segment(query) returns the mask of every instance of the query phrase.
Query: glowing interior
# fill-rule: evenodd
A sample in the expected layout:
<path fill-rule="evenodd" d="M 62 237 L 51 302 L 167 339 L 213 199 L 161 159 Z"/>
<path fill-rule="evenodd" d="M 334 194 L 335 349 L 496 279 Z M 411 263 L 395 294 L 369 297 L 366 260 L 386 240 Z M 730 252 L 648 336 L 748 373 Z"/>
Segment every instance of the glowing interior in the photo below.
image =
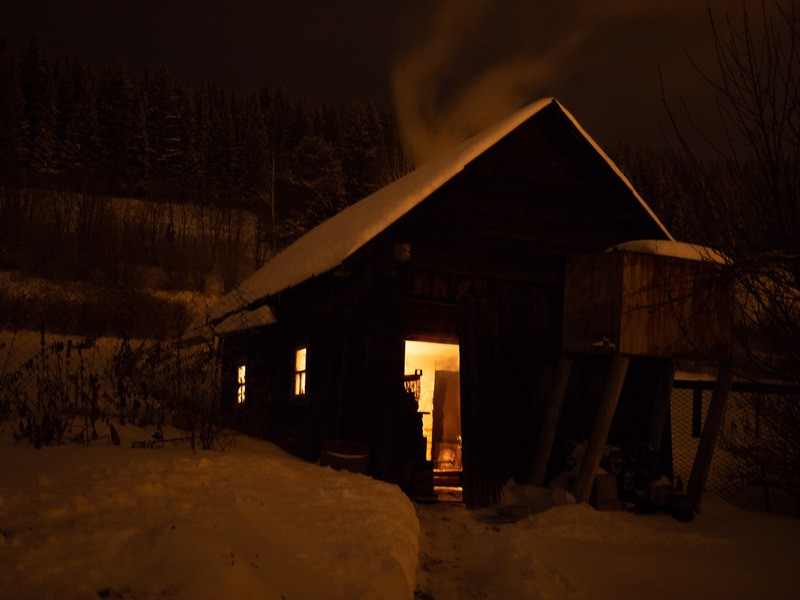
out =
<path fill-rule="evenodd" d="M 237 370 L 237 403 L 242 404 L 245 400 L 245 393 L 246 373 L 246 369 L 245 365 L 240 365 Z"/>
<path fill-rule="evenodd" d="M 295 396 L 301 396 L 306 394 L 306 361 L 307 349 L 303 347 L 296 350 L 295 365 Z"/>
<path fill-rule="evenodd" d="M 405 373 L 410 374 L 421 371 L 422 375 L 420 379 L 419 412 L 423 413 L 423 434 L 426 438 L 427 446 L 426 456 L 428 461 L 432 459 L 434 405 L 435 375 L 437 371 L 459 372 L 459 349 L 457 344 L 450 344 L 416 341 L 405 341 Z"/>

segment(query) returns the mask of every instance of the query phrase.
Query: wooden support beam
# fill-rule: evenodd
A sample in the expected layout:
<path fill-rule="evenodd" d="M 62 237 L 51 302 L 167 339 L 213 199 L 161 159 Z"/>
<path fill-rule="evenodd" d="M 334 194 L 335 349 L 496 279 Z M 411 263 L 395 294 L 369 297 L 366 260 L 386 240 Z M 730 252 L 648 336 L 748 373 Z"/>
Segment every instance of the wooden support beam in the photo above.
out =
<path fill-rule="evenodd" d="M 572 492 L 577 502 L 583 503 L 588 501 L 602 454 L 616 409 L 630 361 L 629 356 L 615 355 L 613 359 L 609 375 L 596 413 L 592 430 L 578 475 L 573 485 Z"/>
<path fill-rule="evenodd" d="M 666 421 L 669 413 L 670 399 L 675 372 L 675 366 L 673 360 L 665 360 L 660 370 L 651 417 L 648 441 L 650 445 L 657 454 L 659 452 Z"/>
<path fill-rule="evenodd" d="M 559 361 L 556 373 L 542 422 L 540 433 L 533 459 L 528 481 L 531 485 L 542 485 L 549 460 L 561 413 L 566 390 L 573 361 L 569 356 L 562 355 Z"/>
<path fill-rule="evenodd" d="M 694 509 L 698 511 L 713 457 L 713 452 L 723 420 L 726 403 L 732 385 L 733 373 L 729 365 L 723 363 L 719 369 L 717 378 L 705 420 L 687 488 L 687 493 L 693 504 Z"/>

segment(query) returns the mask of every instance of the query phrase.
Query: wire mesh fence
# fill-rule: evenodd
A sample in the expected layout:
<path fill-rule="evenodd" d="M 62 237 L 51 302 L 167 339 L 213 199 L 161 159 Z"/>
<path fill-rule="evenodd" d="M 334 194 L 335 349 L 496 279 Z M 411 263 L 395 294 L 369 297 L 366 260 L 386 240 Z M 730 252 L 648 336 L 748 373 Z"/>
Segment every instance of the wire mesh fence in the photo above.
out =
<path fill-rule="evenodd" d="M 731 503 L 750 510 L 771 511 L 796 515 L 800 514 L 800 466 L 797 435 L 800 411 L 800 395 L 733 391 L 729 397 L 721 433 L 716 446 L 706 486 L 707 491 L 715 492 Z M 671 415 L 674 477 L 676 481 L 688 482 L 706 415 L 713 391 L 696 386 L 673 388 L 671 399 Z"/>

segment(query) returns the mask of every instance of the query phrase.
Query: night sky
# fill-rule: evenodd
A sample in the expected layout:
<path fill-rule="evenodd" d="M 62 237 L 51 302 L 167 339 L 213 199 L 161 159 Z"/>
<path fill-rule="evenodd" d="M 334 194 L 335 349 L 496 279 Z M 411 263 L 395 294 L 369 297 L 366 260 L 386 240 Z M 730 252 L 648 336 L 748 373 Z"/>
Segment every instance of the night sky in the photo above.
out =
<path fill-rule="evenodd" d="M 660 99 L 659 64 L 670 99 L 684 98 L 705 120 L 708 91 L 690 64 L 687 53 L 703 68 L 713 68 L 707 3 L 691 0 L 575 0 L 560 2 L 526 0 L 484 1 L 366 0 L 247 0 L 226 2 L 203 0 L 6 0 L 0 3 L 0 35 L 19 48 L 35 35 L 42 50 L 56 57 L 77 56 L 90 61 L 120 61 L 136 74 L 143 64 L 166 66 L 177 78 L 194 83 L 214 82 L 234 92 L 283 85 L 294 96 L 333 101 L 369 100 L 398 111 L 410 144 L 420 151 L 432 151 L 480 129 L 526 103 L 545 96 L 556 96 L 603 146 L 622 142 L 660 144 L 663 139 L 659 128 L 667 122 Z M 726 10 L 738 17 L 741 0 L 709 0 L 712 10 L 722 19 Z"/>

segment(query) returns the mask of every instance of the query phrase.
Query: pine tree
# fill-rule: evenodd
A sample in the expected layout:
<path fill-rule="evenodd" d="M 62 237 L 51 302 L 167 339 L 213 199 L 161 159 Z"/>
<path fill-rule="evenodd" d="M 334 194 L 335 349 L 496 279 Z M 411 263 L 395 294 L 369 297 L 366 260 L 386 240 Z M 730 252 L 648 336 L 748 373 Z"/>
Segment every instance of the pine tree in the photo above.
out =
<path fill-rule="evenodd" d="M 250 94 L 239 106 L 237 112 L 236 138 L 239 169 L 238 186 L 245 198 L 253 198 L 247 205 L 254 206 L 263 205 L 268 194 L 268 141 L 264 116 L 262 112 L 260 98 L 255 94 Z"/>
<path fill-rule="evenodd" d="M 23 115 L 27 125 L 27 156 L 30 172 L 33 177 L 55 173 L 58 123 L 52 61 L 40 53 L 37 41 L 34 38 L 21 55 L 21 74 L 22 90 L 25 101 Z"/>
<path fill-rule="evenodd" d="M 381 186 L 376 176 L 378 163 L 380 123 L 379 114 L 375 106 L 370 103 L 357 103 L 349 107 L 345 115 L 343 123 L 343 132 L 339 148 L 346 175 L 345 180 L 345 193 L 352 201 L 356 201 L 376 191 Z"/>
<path fill-rule="evenodd" d="M 14 182 L 18 180 L 24 156 L 26 132 L 24 117 L 24 98 L 22 94 L 18 60 L 16 54 L 11 51 L 5 39 L 0 39 L 0 178 L 5 182 Z"/>
<path fill-rule="evenodd" d="M 180 95 L 178 87 L 165 67 L 159 67 L 152 71 L 147 69 L 144 76 L 144 84 L 147 139 L 147 152 L 149 168 L 148 177 L 153 185 L 162 190 L 172 190 L 175 182 L 183 179 L 187 171 L 185 153 L 189 153 L 190 163 L 193 152 L 190 127 L 187 123 L 187 116 L 191 118 L 191 105 Z"/>
<path fill-rule="evenodd" d="M 68 66 L 67 71 L 62 74 L 61 95 L 61 123 L 58 154 L 60 171 L 84 182 L 95 176 L 97 162 L 99 158 L 99 136 L 96 91 L 96 76 L 92 68 L 84 65 L 79 59 L 75 59 Z"/>
<path fill-rule="evenodd" d="M 230 96 L 223 90 L 212 86 L 208 93 L 208 114 L 206 143 L 202 154 L 204 163 L 203 168 L 206 177 L 212 185 L 216 196 L 219 200 L 225 202 L 228 198 L 228 192 L 235 184 L 235 173 L 238 167 L 235 149 L 234 122 Z"/>
<path fill-rule="evenodd" d="M 177 142 L 177 154 L 171 157 L 170 164 L 170 173 L 186 187 L 196 186 L 200 173 L 198 149 L 196 136 L 197 132 L 197 113 L 195 103 L 195 96 L 193 92 L 186 84 L 176 85 L 176 110 L 179 117 L 176 128 Z"/>
<path fill-rule="evenodd" d="M 293 151 L 289 143 L 285 125 L 290 119 L 292 105 L 288 95 L 283 87 L 279 86 L 274 95 L 270 98 L 265 90 L 261 97 L 262 107 L 266 107 L 264 114 L 266 138 L 266 199 L 269 219 L 260 216 L 262 240 L 271 246 L 273 253 L 278 249 L 277 233 L 278 223 L 288 208 L 288 203 L 284 201 L 282 190 L 287 188 L 287 175 Z"/>
<path fill-rule="evenodd" d="M 132 195 L 137 184 L 145 174 L 147 163 L 147 144 L 146 121 L 143 97 L 141 92 L 122 65 L 106 65 L 99 75 L 97 109 L 99 130 L 99 146 L 100 154 L 99 163 L 107 180 L 115 191 Z"/>
<path fill-rule="evenodd" d="M 293 200 L 286 227 L 281 232 L 281 236 L 288 242 L 316 225 L 339 212 L 345 205 L 345 180 L 342 165 L 332 144 L 317 135 L 309 135 L 302 139 L 295 150 L 291 163 L 289 195 Z"/>
<path fill-rule="evenodd" d="M 207 170 L 208 161 L 207 156 L 209 144 L 210 117 L 209 100 L 209 91 L 207 85 L 203 85 L 195 92 L 194 109 L 195 118 L 194 121 L 195 128 L 193 137 L 197 155 L 197 171 L 198 181 L 206 181 L 209 177 Z M 207 200 L 204 195 L 206 190 L 197 190 L 198 194 L 196 201 L 204 204 Z"/>

